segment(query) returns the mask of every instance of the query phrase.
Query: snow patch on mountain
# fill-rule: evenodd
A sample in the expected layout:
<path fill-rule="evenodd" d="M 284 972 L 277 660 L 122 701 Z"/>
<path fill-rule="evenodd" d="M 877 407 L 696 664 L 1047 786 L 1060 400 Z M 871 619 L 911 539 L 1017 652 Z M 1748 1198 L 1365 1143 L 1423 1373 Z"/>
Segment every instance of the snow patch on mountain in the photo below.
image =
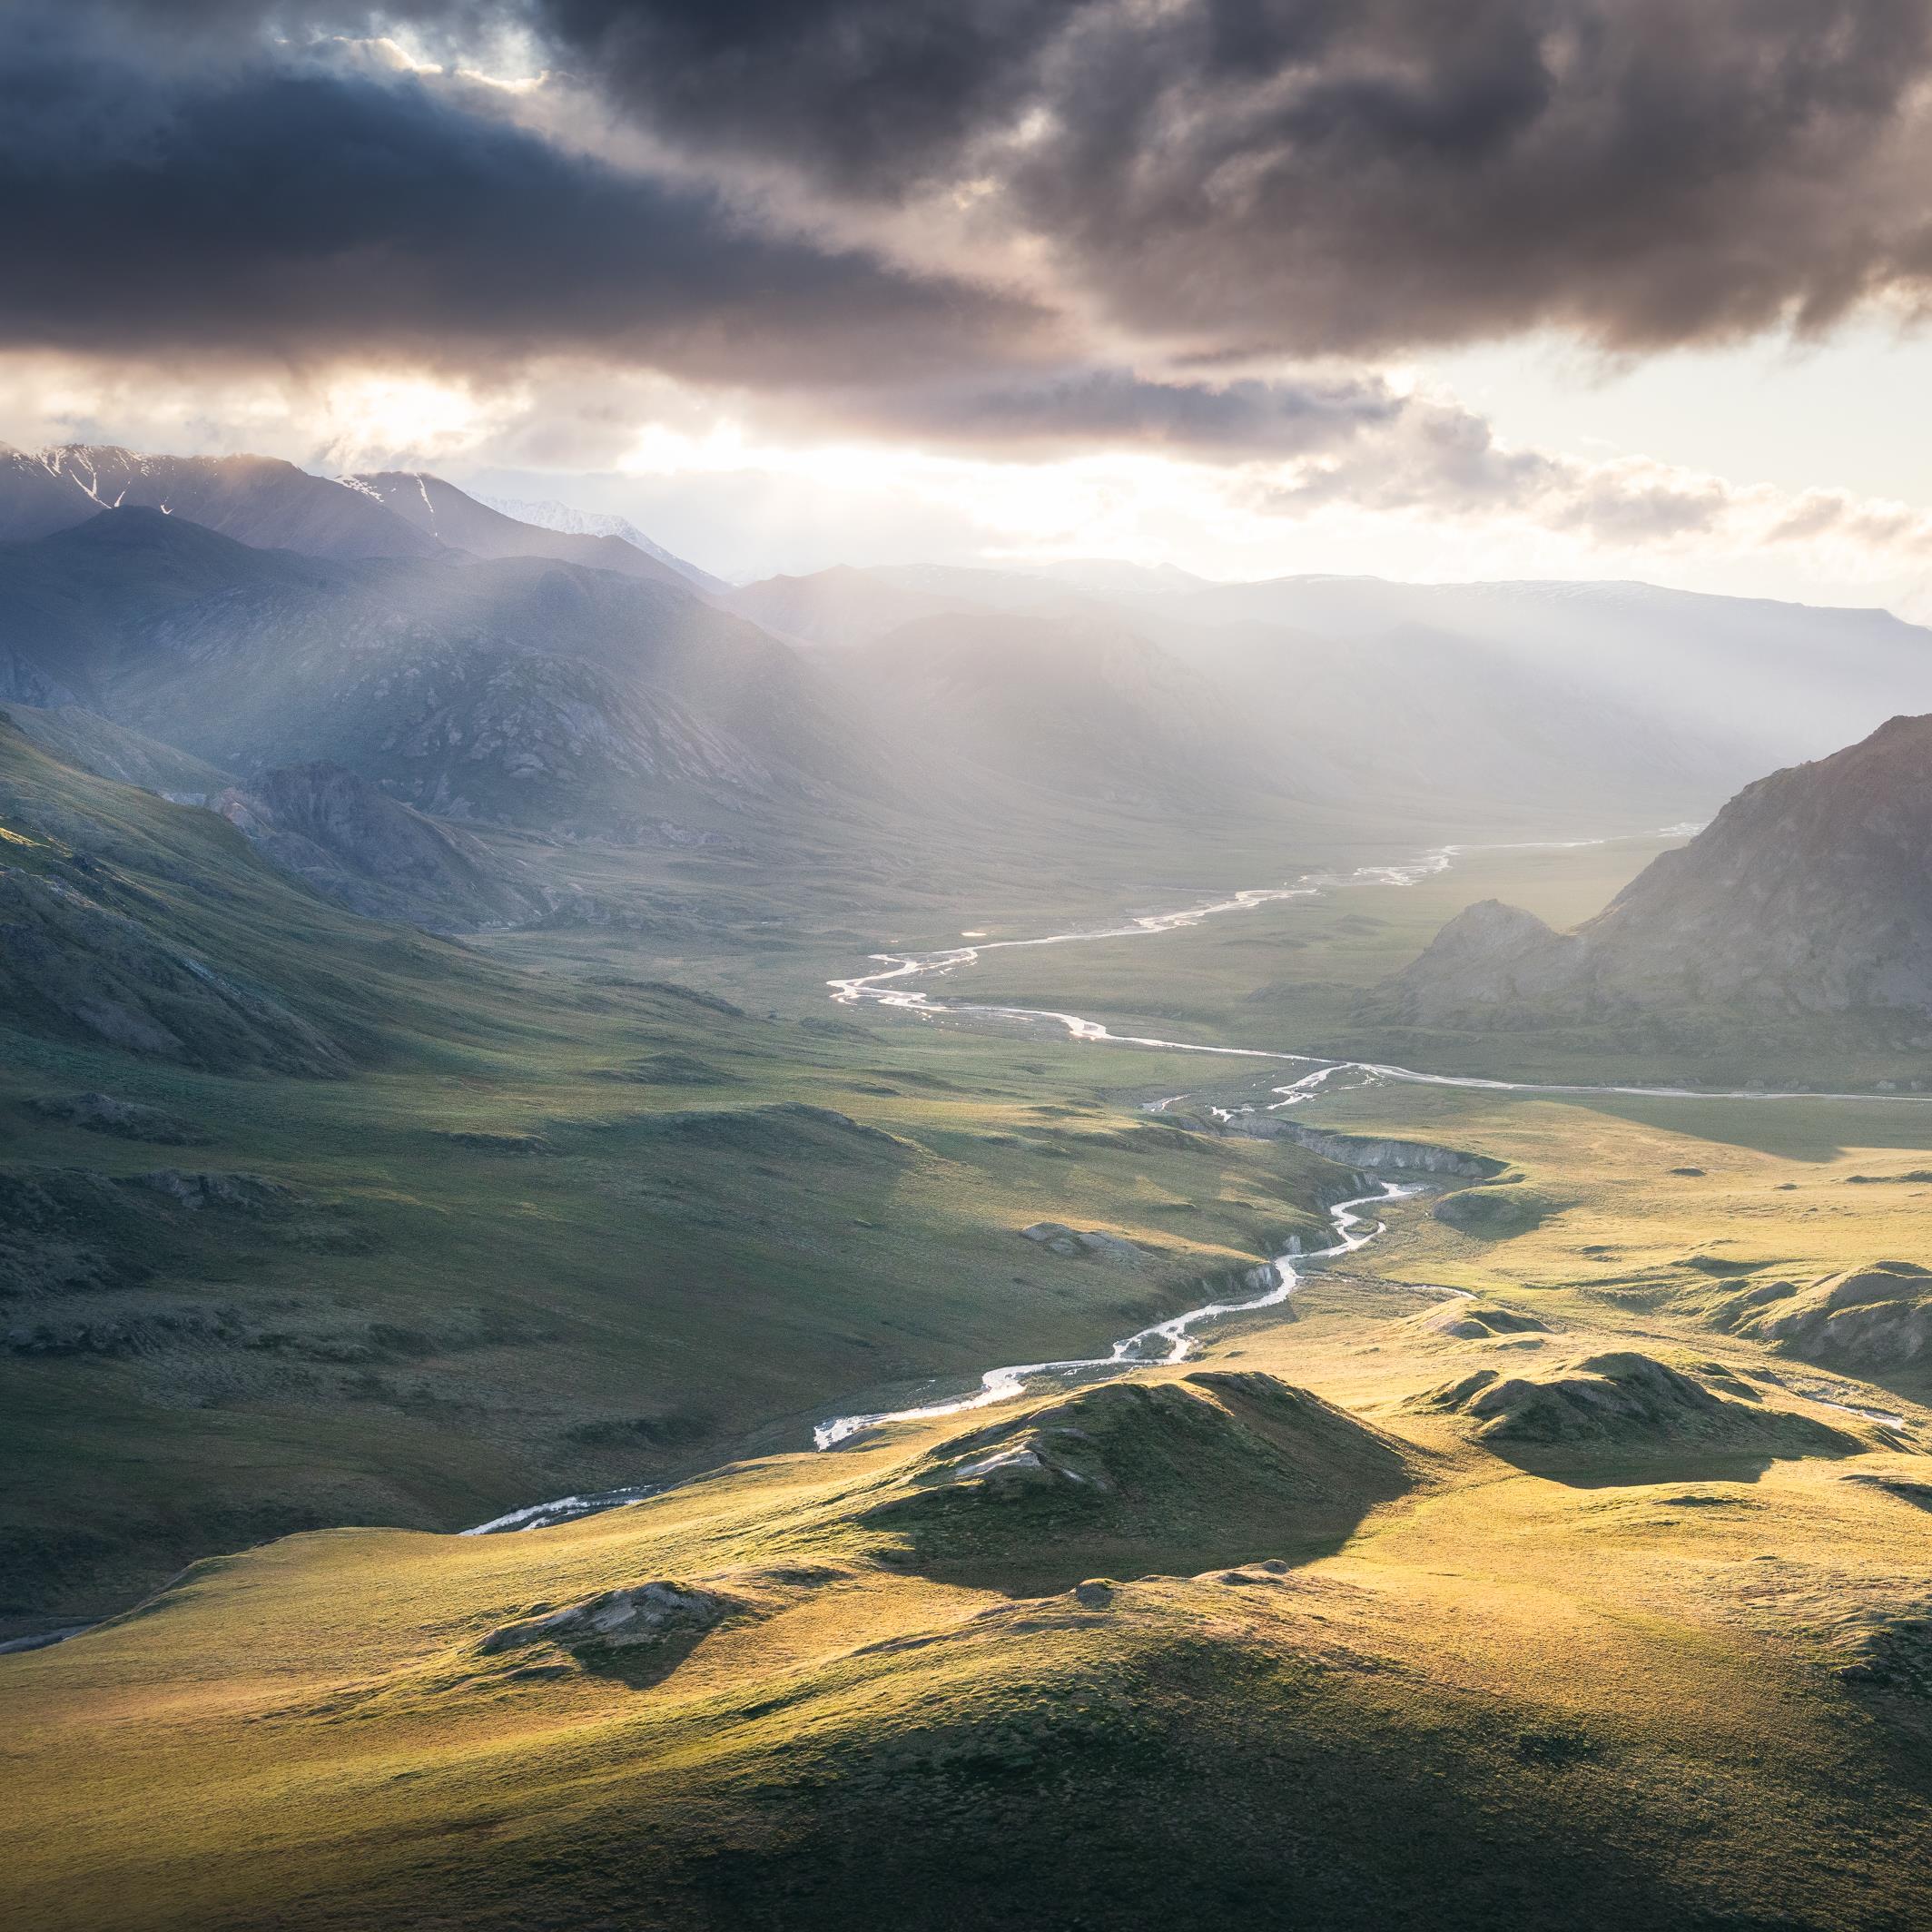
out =
<path fill-rule="evenodd" d="M 476 493 L 476 500 L 516 520 L 562 534 L 616 537 L 674 569 L 699 587 L 720 593 L 729 587 L 724 582 L 665 548 L 627 519 L 618 515 L 585 511 L 555 499 L 518 499 Z"/>

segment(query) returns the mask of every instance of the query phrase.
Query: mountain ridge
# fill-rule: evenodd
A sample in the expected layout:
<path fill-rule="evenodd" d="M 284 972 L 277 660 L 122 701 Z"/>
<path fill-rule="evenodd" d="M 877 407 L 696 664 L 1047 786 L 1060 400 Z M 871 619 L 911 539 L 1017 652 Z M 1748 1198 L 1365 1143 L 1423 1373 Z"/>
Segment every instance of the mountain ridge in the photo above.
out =
<path fill-rule="evenodd" d="M 1566 934 L 1493 900 L 1470 907 L 1445 925 L 1424 955 L 1385 985 L 1384 999 L 1401 1019 L 1419 1024 L 1509 1025 L 1527 1015 L 1586 1018 L 1632 1010 L 1726 1010 L 1787 1015 L 1878 1011 L 1932 1012 L 1932 893 L 1923 857 L 1932 846 L 1932 715 L 1898 715 L 1831 756 L 1777 771 L 1745 786 L 1686 847 L 1661 854 L 1594 917 Z"/>

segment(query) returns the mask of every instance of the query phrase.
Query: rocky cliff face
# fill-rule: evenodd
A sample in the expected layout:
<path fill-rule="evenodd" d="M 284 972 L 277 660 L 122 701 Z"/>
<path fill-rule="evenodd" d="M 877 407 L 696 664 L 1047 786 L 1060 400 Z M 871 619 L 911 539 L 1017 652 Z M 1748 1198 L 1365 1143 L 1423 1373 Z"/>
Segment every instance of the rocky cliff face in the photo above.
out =
<path fill-rule="evenodd" d="M 1556 933 L 1529 913 L 1492 902 L 1471 907 L 1444 927 L 1424 954 L 1383 988 L 1376 1005 L 1411 1024 L 1478 1026 L 1513 1023 L 1525 1016 L 1595 1020 L 1639 1010 L 1719 1010 L 1767 1016 L 1932 1010 L 1932 716 L 1894 718 L 1861 743 L 1826 759 L 1774 774 L 1747 787 L 1684 849 L 1661 855 L 1602 913 L 1570 933 Z"/>
<path fill-rule="evenodd" d="M 521 882 L 480 841 L 393 800 L 341 766 L 322 763 L 279 768 L 264 774 L 247 788 L 223 790 L 213 806 L 275 864 L 328 897 L 370 917 L 401 919 L 443 931 L 520 922 L 545 914 L 548 903 L 535 889 Z"/>

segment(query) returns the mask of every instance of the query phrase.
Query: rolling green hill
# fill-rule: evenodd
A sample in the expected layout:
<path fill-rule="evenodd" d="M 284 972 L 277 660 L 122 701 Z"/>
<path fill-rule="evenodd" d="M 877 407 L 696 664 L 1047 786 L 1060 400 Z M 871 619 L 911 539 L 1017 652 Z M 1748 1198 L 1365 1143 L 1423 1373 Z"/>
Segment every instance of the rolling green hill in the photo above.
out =
<path fill-rule="evenodd" d="M 14 1477 L 4 1613 L 15 1631 L 106 1612 L 191 1558 L 292 1528 L 357 1520 L 451 1528 L 536 1499 L 687 1467 L 763 1427 L 797 1441 L 819 1405 L 980 1368 L 990 1355 L 1084 1351 L 1188 1303 L 1198 1280 L 1254 1265 L 1296 1230 L 1313 1234 L 1343 1175 L 1321 1159 L 1138 1127 L 1105 1085 L 1147 1070 L 1098 1068 L 1070 1047 L 1050 1050 L 1052 1106 L 1004 1048 L 972 1040 L 762 1019 L 695 989 L 610 972 L 547 973 L 356 918 L 285 879 L 219 816 L 73 771 L 0 726 L 0 1246 L 5 1257 L 4 1432 Z M 1129 1263 L 1042 1252 L 1018 1230 L 1050 1217 L 1131 1241 Z M 107 1132 L 87 1094 L 163 1116 L 153 1135 L 124 1116 Z"/>

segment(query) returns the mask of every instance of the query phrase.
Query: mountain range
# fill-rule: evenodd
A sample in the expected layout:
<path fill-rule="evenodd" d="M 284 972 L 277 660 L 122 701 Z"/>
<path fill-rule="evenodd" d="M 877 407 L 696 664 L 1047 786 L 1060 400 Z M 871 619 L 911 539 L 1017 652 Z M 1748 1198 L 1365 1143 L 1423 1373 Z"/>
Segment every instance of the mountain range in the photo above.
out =
<path fill-rule="evenodd" d="M 265 774 L 326 764 L 433 817 L 527 833 L 552 843 L 747 836 L 774 857 L 811 835 L 861 853 L 892 839 L 933 853 L 987 830 L 1033 849 L 1080 841 L 1129 878 L 1148 829 L 1214 820 L 1279 843 L 1326 813 L 1386 831 L 1601 833 L 1701 816 L 1762 770 L 1828 753 L 1898 710 L 1932 707 L 1932 635 L 1878 612 L 1823 610 L 1614 585 L 1406 586 L 1319 576 L 1233 586 L 1119 562 L 1006 568 L 842 568 L 728 588 L 626 525 L 537 503 L 519 517 L 419 470 L 324 478 L 266 458 L 185 458 L 73 446 L 0 456 L 0 701 L 23 706 L 25 727 L 97 768 L 183 795 L 264 794 Z"/>
<path fill-rule="evenodd" d="M 616 830 L 667 809 L 715 807 L 808 788 L 834 775 L 859 788 L 868 781 L 849 734 L 816 698 L 815 681 L 787 648 L 674 582 L 525 557 L 458 562 L 449 555 L 340 559 L 253 547 L 156 509 L 121 508 L 34 542 L 0 547 L 0 690 L 32 702 L 79 705 L 238 774 L 324 758 L 346 765 L 411 803 L 449 816 Z"/>
<path fill-rule="evenodd" d="M 732 594 L 733 606 L 773 630 L 829 652 L 876 646 L 872 664 L 907 657 L 901 678 L 917 677 L 922 639 L 961 635 L 932 628 L 931 619 L 976 620 L 992 639 L 1013 619 L 1078 638 L 1103 620 L 1151 646 L 1240 722 L 1221 756 L 1253 788 L 1447 814 L 1467 823 L 1500 814 L 1550 826 L 1653 823 L 1705 813 L 1764 769 L 1836 750 L 1897 711 L 1932 705 L 1932 635 L 1882 610 L 1839 610 L 1691 594 L 1627 583 L 1393 584 L 1373 578 L 1301 577 L 1249 584 L 1211 584 L 1179 572 L 1078 564 L 1055 570 L 845 567 L 750 585 Z"/>
<path fill-rule="evenodd" d="M 514 519 L 424 472 L 380 472 L 325 478 L 282 460 L 250 456 L 192 458 L 137 453 L 113 446 L 68 445 L 29 453 L 0 445 L 0 542 L 32 539 L 74 527 L 105 509 L 149 508 L 203 526 L 247 545 L 337 559 L 437 556 L 451 549 L 479 557 L 543 556 L 657 580 L 719 589 L 718 581 L 646 540 L 632 543 L 621 531 L 568 531 Z"/>

